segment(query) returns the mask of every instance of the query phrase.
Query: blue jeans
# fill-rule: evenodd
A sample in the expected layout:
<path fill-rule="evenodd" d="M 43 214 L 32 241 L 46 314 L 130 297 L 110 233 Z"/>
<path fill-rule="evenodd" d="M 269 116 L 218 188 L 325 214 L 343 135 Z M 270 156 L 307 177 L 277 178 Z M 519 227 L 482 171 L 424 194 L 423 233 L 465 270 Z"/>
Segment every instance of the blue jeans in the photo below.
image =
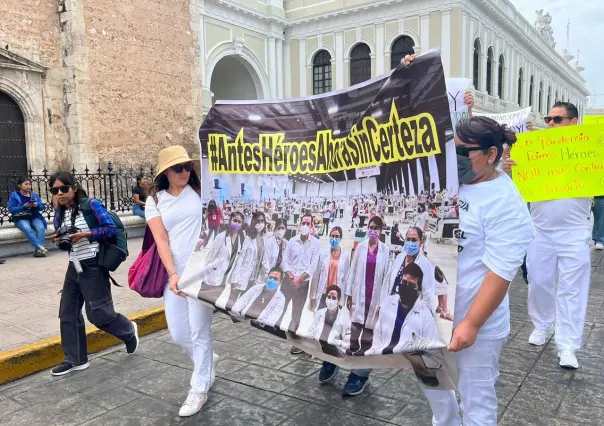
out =
<path fill-rule="evenodd" d="M 44 222 L 39 218 L 34 218 L 32 219 L 23 219 L 15 221 L 15 226 L 24 233 L 31 245 L 36 250 L 38 246 L 44 246 L 45 240 L 45 229 Z"/>
<path fill-rule="evenodd" d="M 133 214 L 140 217 L 145 218 L 145 212 L 142 207 L 138 204 L 134 204 L 132 208 L 132 210 Z"/>
<path fill-rule="evenodd" d="M 604 244 L 604 196 L 595 197 L 593 209 L 594 219 L 594 223 L 592 235 L 592 240 L 596 243 Z"/>

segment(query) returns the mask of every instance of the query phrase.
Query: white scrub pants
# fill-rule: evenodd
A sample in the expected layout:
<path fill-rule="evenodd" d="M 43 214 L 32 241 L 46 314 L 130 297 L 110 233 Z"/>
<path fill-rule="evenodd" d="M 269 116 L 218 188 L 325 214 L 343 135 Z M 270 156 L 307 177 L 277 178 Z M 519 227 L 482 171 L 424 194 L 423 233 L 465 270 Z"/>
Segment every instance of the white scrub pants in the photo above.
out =
<path fill-rule="evenodd" d="M 567 350 L 575 352 L 581 348 L 587 306 L 591 271 L 589 230 L 568 230 L 549 233 L 537 230 L 536 237 L 529 246 L 527 257 L 527 265 L 529 285 L 528 302 L 528 312 L 536 330 L 547 332 L 555 324 L 555 339 L 558 350 Z M 556 277 L 558 282 L 556 289 Z"/>
<path fill-rule="evenodd" d="M 176 296 L 166 285 L 164 295 L 165 313 L 169 332 L 173 340 L 184 349 L 192 360 L 194 365 L 194 369 L 191 381 L 191 390 L 201 395 L 209 392 L 213 359 L 213 346 L 211 329 L 213 309 L 197 300 L 187 297 Z"/>
<path fill-rule="evenodd" d="M 456 353 L 458 377 L 458 387 L 461 398 L 461 410 L 463 414 L 463 426 L 496 426 L 498 409 L 495 384 L 499 375 L 499 358 L 506 338 L 494 340 L 482 339 L 476 341 L 472 347 Z M 429 401 L 433 414 L 433 426 L 462 426 L 462 419 L 460 415 L 460 407 L 457 401 L 455 391 L 423 389 L 425 394 Z"/>

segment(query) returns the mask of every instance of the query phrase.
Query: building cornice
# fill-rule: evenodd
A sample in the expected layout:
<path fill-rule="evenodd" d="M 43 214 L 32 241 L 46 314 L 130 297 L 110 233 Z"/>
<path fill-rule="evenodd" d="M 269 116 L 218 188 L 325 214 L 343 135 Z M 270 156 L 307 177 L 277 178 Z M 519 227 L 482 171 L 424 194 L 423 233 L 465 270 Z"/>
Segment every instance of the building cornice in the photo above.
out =
<path fill-rule="evenodd" d="M 530 38 L 521 27 L 490 0 L 463 0 L 464 7 L 469 14 L 474 18 L 479 20 L 486 25 L 492 25 L 492 23 L 488 23 L 477 14 L 474 5 L 481 7 L 488 13 L 497 17 L 497 21 L 503 25 L 515 35 L 514 40 L 518 40 L 526 46 L 529 52 L 539 55 L 541 60 L 541 64 L 537 63 L 537 67 L 541 68 L 543 64 L 551 66 L 550 70 L 555 73 L 558 78 L 563 79 L 572 87 L 577 90 L 580 90 L 583 95 L 587 96 L 590 92 L 580 83 L 585 81 L 580 74 L 569 66 L 567 70 L 560 62 L 562 58 L 556 50 L 545 42 L 540 34 L 535 29 L 534 34 L 540 45 Z M 514 7 L 514 11 L 523 24 L 528 25 L 531 29 L 533 27 Z M 516 44 L 508 42 L 518 50 L 520 50 Z M 508 5 L 513 8 L 512 4 Z"/>

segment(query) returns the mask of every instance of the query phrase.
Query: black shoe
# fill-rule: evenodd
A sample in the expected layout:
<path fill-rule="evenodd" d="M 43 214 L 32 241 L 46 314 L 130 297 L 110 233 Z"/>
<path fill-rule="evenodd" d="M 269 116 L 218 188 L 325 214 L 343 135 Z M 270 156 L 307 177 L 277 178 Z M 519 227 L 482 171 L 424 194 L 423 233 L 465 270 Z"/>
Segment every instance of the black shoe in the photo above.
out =
<path fill-rule="evenodd" d="M 65 375 L 74 371 L 80 371 L 89 368 L 90 364 L 87 362 L 80 364 L 76 365 L 64 362 L 50 371 L 53 376 L 60 376 Z"/>
<path fill-rule="evenodd" d="M 362 377 L 357 375 L 351 372 L 346 383 L 343 389 L 342 396 L 347 397 L 355 396 L 361 394 L 369 384 L 368 377 Z"/>
<path fill-rule="evenodd" d="M 138 347 L 139 343 L 138 327 L 136 323 L 133 321 L 132 322 L 134 332 L 134 336 L 127 341 L 129 342 L 126 342 L 126 349 L 128 354 L 134 354 Z"/>
<path fill-rule="evenodd" d="M 337 374 L 339 370 L 339 367 L 333 364 L 326 362 L 324 362 L 319 374 L 319 380 L 321 383 L 325 383 L 329 382 L 334 379 Z"/>
<path fill-rule="evenodd" d="M 1 259 L 0 257 L 0 265 L 5 263 L 7 261 L 5 259 Z"/>

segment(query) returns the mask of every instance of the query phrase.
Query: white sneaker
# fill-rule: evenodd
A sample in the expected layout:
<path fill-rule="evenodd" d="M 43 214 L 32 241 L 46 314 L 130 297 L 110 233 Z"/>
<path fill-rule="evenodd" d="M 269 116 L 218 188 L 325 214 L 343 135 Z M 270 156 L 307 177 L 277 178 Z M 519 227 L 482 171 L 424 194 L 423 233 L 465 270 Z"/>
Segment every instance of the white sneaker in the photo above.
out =
<path fill-rule="evenodd" d="M 598 250 L 604 250 L 604 244 L 600 243 L 596 243 L 595 245 L 595 249 Z"/>
<path fill-rule="evenodd" d="M 559 359 L 559 364 L 562 368 L 573 369 L 578 369 L 579 365 L 576 357 L 574 353 L 568 350 L 562 350 L 564 351 L 559 351 L 558 355 Z"/>
<path fill-rule="evenodd" d="M 542 331 L 535 329 L 531 334 L 528 340 L 529 344 L 536 346 L 540 346 L 544 345 L 547 341 L 547 332 Z"/>
<path fill-rule="evenodd" d="M 212 365 L 211 376 L 210 387 L 212 387 L 215 381 L 216 377 L 216 370 L 218 362 L 220 357 L 215 353 L 213 353 L 213 358 Z"/>
<path fill-rule="evenodd" d="M 199 412 L 203 407 L 207 401 L 208 398 L 206 394 L 199 395 L 193 391 L 190 391 L 187 398 L 185 402 L 182 406 L 179 412 L 179 416 L 183 417 L 187 417 L 192 416 Z"/>

